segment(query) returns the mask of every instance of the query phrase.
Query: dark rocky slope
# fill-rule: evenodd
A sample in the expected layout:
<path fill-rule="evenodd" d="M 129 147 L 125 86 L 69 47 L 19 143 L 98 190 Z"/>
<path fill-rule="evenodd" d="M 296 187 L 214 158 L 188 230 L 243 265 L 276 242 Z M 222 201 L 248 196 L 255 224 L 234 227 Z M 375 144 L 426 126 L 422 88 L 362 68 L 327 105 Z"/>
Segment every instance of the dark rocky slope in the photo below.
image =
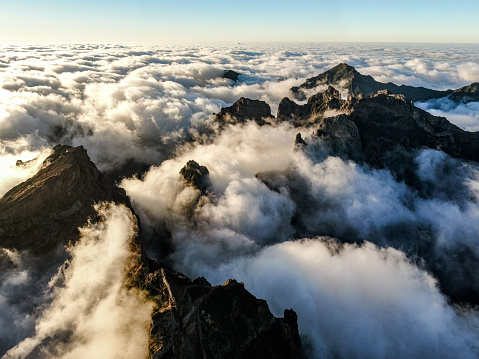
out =
<path fill-rule="evenodd" d="M 193 281 L 179 273 L 143 256 L 138 262 L 138 266 L 131 271 L 130 277 L 135 286 L 147 290 L 149 297 L 156 305 L 152 318 L 149 344 L 150 358 L 158 359 L 233 358 L 302 358 L 303 354 L 297 323 L 297 316 L 293 310 L 285 310 L 283 318 L 275 318 L 271 313 L 266 302 L 256 298 L 247 291 L 242 284 L 230 279 L 224 285 L 212 286 L 203 277 Z"/>
<path fill-rule="evenodd" d="M 53 152 L 44 162 L 41 169 L 36 175 L 13 188 L 0 199 L 0 247 L 19 250 L 29 250 L 35 253 L 45 253 L 60 245 L 76 240 L 79 236 L 78 228 L 84 225 L 88 219 L 96 216 L 93 205 L 99 202 L 106 201 L 124 204 L 131 209 L 131 204 L 124 190 L 117 187 L 109 177 L 103 175 L 90 160 L 85 149 L 81 147 L 59 146 L 54 147 Z"/>
<path fill-rule="evenodd" d="M 450 99 L 456 102 L 470 102 L 479 100 L 479 89 L 477 83 L 470 85 L 454 91 L 453 90 L 439 91 L 426 88 L 403 85 L 398 85 L 391 83 L 383 83 L 376 81 L 373 77 L 360 74 L 355 68 L 344 63 L 342 63 L 317 76 L 308 79 L 301 85 L 290 89 L 296 97 L 301 100 L 306 99 L 305 90 L 313 89 L 321 85 L 327 85 L 332 86 L 338 89 L 341 88 L 347 89 L 349 94 L 368 96 L 379 91 L 386 90 L 393 94 L 403 95 L 411 101 L 425 101 L 450 95 Z"/>

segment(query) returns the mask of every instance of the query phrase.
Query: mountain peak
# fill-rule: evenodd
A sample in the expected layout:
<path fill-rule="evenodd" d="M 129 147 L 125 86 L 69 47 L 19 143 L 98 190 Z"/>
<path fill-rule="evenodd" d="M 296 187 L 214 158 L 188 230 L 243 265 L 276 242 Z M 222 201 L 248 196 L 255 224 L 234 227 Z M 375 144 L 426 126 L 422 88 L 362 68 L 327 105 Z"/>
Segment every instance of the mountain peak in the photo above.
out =
<path fill-rule="evenodd" d="M 125 204 L 131 209 L 131 204 L 124 190 L 117 187 L 111 179 L 101 174 L 82 146 L 76 147 L 58 145 L 53 148 L 53 153 L 45 159 L 41 168 L 37 174 L 8 191 L 0 200 L 0 243 L 2 247 L 20 250 L 28 249 L 37 252 L 46 252 L 59 245 L 74 241 L 79 237 L 78 228 L 86 223 L 87 219 L 97 216 L 92 204 L 105 201 Z"/>

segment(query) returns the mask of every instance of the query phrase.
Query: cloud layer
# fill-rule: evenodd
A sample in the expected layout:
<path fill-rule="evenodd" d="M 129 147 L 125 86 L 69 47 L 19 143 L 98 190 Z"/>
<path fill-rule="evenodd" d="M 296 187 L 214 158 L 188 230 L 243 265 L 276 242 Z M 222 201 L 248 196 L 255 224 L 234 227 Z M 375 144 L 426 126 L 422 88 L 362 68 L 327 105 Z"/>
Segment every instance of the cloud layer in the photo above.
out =
<path fill-rule="evenodd" d="M 477 311 L 451 307 L 430 271 L 440 268 L 458 285 L 479 287 L 477 270 L 479 219 L 479 170 L 475 164 L 459 162 L 438 151 L 424 150 L 409 154 L 408 171 L 414 175 L 415 185 L 398 182 L 395 171 L 375 170 L 326 154 L 320 140 L 312 138 L 309 129 L 295 129 L 288 125 L 260 127 L 252 123 L 217 131 L 211 115 L 242 96 L 267 101 L 274 114 L 280 101 L 291 87 L 344 61 L 379 81 L 441 89 L 456 88 L 479 80 L 478 49 L 468 46 L 377 44 L 347 44 L 171 46 L 157 47 L 110 45 L 31 45 L 2 44 L 0 55 L 0 196 L 36 172 L 53 144 L 83 145 L 99 169 L 112 173 L 146 171 L 142 177 L 125 179 L 120 184 L 127 192 L 142 223 L 141 239 L 151 255 L 160 257 L 190 276 L 205 276 L 216 285 L 231 277 L 244 281 L 250 292 L 267 300 L 276 316 L 291 306 L 298 312 L 300 330 L 315 356 L 348 358 L 415 357 L 477 357 Z M 138 292 L 128 290 L 123 286 L 124 264 L 128 257 L 127 243 L 135 233 L 135 222 L 124 208 L 99 208 L 105 219 L 103 226 L 83 228 L 83 240 L 70 250 L 71 261 L 50 281 L 56 261 L 42 279 L 34 276 L 26 254 L 4 251 L 1 258 L 17 264 L 0 278 L 0 299 L 5 314 L 0 321 L 7 334 L 0 341 L 2 348 L 13 358 L 45 350 L 49 357 L 86 357 L 112 355 L 128 357 L 145 356 L 150 306 Z M 478 128 L 477 103 L 459 105 L 441 99 L 417 105 L 472 131 Z M 211 186 L 206 196 L 185 184 L 178 173 L 189 159 L 209 168 Z M 295 136 L 300 131 L 309 144 L 306 151 L 294 150 Z M 243 74 L 239 83 L 220 77 L 228 68 Z M 17 299 L 30 292 L 42 293 L 34 303 L 16 303 Z M 437 268 L 416 259 L 426 247 Z M 472 262 L 462 263 L 457 254 L 467 250 Z M 25 162 L 39 155 L 38 159 L 16 167 L 17 158 Z M 138 311 L 135 319 L 127 314 Z"/>
<path fill-rule="evenodd" d="M 2 141 L 10 141 L 10 151 L 18 152 L 22 144 L 28 143 L 33 151 L 61 142 L 67 144 L 84 145 L 101 170 L 115 170 L 133 160 L 146 164 L 159 163 L 170 155 L 179 141 L 200 135 L 211 114 L 242 96 L 265 100 L 271 105 L 274 114 L 281 98 L 289 95 L 289 88 L 342 62 L 356 66 L 360 72 L 372 75 L 380 81 L 442 89 L 459 87 L 479 80 L 479 70 L 476 65 L 476 48 L 464 45 L 461 51 L 442 45 L 375 45 L 333 44 L 289 45 L 251 45 L 187 47 L 175 46 L 151 47 L 111 45 L 42 45 L 23 46 L 3 43 L 0 58 L 0 136 Z M 475 128 L 475 118 L 468 117 L 468 123 L 454 111 L 449 115 L 447 110 L 445 116 L 469 128 Z M 242 74 L 243 82 L 237 83 L 220 77 L 225 69 L 232 69 Z"/>

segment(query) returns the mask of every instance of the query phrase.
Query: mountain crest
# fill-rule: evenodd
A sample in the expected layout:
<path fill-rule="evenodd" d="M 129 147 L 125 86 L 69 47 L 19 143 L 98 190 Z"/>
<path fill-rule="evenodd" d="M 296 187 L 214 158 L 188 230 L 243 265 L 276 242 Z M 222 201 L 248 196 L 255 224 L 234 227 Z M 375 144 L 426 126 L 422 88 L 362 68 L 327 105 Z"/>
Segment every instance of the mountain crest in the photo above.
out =
<path fill-rule="evenodd" d="M 392 94 L 401 94 L 413 102 L 418 101 L 425 101 L 436 98 L 444 97 L 452 94 L 453 90 L 440 91 L 419 87 L 403 85 L 398 85 L 391 83 L 382 83 L 377 81 L 371 76 L 361 74 L 353 67 L 344 62 L 317 76 L 307 79 L 302 85 L 291 88 L 291 90 L 297 99 L 304 101 L 307 97 L 308 90 L 313 90 L 318 87 L 326 85 L 335 87 L 337 90 L 342 89 L 347 90 L 349 94 L 368 96 L 383 90 L 387 90 Z M 452 99 L 457 102 L 464 98 L 462 92 Z M 468 93 L 469 98 L 474 98 L 471 94 L 471 89 Z M 464 92 L 469 90 L 464 88 Z"/>

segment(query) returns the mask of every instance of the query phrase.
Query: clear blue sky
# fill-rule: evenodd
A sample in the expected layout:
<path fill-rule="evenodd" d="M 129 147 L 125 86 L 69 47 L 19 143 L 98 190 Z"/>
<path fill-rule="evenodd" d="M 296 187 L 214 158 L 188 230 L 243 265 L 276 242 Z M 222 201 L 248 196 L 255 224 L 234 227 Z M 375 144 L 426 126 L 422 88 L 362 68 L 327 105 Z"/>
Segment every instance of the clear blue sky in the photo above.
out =
<path fill-rule="evenodd" d="M 186 42 L 209 41 L 294 41 L 302 42 L 317 41 L 366 41 L 479 42 L 479 0 L 449 1 L 442 0 L 350 1 L 266 0 L 246 1 L 188 0 L 167 1 L 139 0 L 135 1 L 115 0 L 60 0 L 0 0 L 0 41 L 94 42 Z"/>

